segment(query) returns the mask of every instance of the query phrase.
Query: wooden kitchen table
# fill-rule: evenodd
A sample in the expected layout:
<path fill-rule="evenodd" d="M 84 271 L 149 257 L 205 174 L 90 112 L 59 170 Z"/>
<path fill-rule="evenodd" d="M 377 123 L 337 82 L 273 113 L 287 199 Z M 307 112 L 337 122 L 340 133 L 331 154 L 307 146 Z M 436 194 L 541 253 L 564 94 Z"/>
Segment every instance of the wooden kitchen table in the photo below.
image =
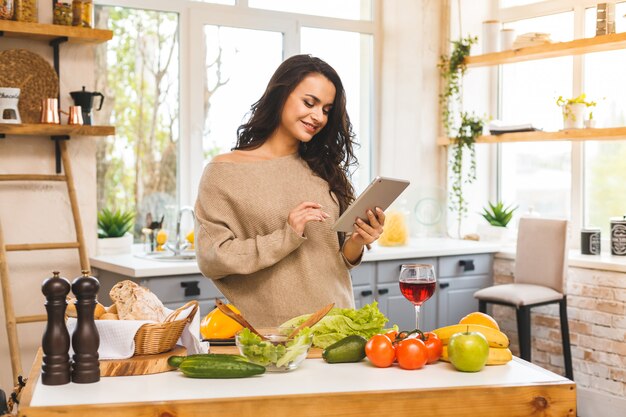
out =
<path fill-rule="evenodd" d="M 61 386 L 42 386 L 39 376 L 41 359 L 40 355 L 36 360 L 22 398 L 18 416 L 27 417 L 53 416 L 116 417 L 139 416 L 143 417 L 276 416 L 380 416 L 395 417 L 423 415 L 433 416 L 576 416 L 576 392 L 574 382 L 517 358 L 505 365 L 487 367 L 479 373 L 459 373 L 448 363 L 440 362 L 415 371 L 402 370 L 396 366 L 384 369 L 375 368 L 366 361 L 349 364 L 326 364 L 322 359 L 307 359 L 297 370 L 287 373 L 271 373 L 243 379 L 197 379 L 187 378 L 177 371 L 152 375 L 102 378 L 100 382 L 92 384 L 69 384 Z"/>

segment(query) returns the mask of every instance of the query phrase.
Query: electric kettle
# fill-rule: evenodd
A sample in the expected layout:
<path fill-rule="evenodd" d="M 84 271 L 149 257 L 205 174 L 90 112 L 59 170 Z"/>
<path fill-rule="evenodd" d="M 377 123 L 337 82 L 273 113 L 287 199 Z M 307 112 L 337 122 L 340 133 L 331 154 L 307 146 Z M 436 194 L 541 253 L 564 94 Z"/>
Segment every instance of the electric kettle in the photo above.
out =
<path fill-rule="evenodd" d="M 76 91 L 70 92 L 70 95 L 74 101 L 76 106 L 81 106 L 83 119 L 83 123 L 86 125 L 91 125 L 91 118 L 94 100 L 95 97 L 100 96 L 100 102 L 96 110 L 100 110 L 102 107 L 104 99 L 104 95 L 99 92 L 90 92 L 85 90 L 85 86 L 83 86 L 81 91 Z"/>

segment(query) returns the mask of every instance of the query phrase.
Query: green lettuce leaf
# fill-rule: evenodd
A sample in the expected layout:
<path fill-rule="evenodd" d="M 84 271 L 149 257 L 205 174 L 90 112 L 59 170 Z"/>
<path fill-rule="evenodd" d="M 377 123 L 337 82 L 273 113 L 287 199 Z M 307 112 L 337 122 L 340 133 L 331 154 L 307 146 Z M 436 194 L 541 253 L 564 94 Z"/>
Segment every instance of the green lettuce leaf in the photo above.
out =
<path fill-rule="evenodd" d="M 384 331 L 384 325 L 388 320 L 380 311 L 377 306 L 377 301 L 357 309 L 349 309 L 333 308 L 330 312 L 311 328 L 313 332 L 313 345 L 321 348 L 325 348 L 338 341 L 350 335 L 356 334 L 368 339 L 374 335 Z M 311 314 L 307 314 L 290 319 L 281 325 L 281 327 L 296 327 L 305 321 Z"/>

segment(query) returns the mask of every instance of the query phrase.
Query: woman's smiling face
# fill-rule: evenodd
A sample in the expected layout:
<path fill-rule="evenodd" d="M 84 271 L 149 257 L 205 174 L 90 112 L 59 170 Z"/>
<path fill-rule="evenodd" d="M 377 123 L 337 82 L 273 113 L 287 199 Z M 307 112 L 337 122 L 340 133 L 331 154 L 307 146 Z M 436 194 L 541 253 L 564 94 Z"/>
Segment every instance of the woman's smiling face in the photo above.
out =
<path fill-rule="evenodd" d="M 306 76 L 289 95 L 282 110 L 281 120 L 276 133 L 286 139 L 308 142 L 318 133 L 322 130 L 328 121 L 328 115 L 335 99 L 336 89 L 333 83 L 321 73 L 313 73 Z"/>

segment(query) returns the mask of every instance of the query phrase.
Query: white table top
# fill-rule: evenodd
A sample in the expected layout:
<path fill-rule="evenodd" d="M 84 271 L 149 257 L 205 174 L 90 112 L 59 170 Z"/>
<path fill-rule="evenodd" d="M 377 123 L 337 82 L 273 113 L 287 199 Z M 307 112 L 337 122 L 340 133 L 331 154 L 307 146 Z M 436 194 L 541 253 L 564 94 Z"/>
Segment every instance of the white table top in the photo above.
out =
<path fill-rule="evenodd" d="M 412 390 L 438 388 L 453 388 L 477 386 L 512 386 L 568 383 L 567 379 L 518 358 L 505 365 L 486 367 L 483 371 L 476 373 L 457 372 L 449 363 L 439 362 L 419 370 L 407 371 L 395 366 L 388 368 L 376 368 L 367 362 L 347 364 L 326 364 L 322 359 L 306 359 L 297 370 L 287 373 L 271 373 L 243 379 L 197 379 L 187 378 L 177 371 L 145 376 L 113 377 L 102 378 L 100 382 L 91 384 L 68 384 L 60 386 L 45 386 L 38 380 L 30 403 L 30 407 L 63 406 L 93 404 L 132 403 L 208 399 L 352 392 Z"/>
<path fill-rule="evenodd" d="M 503 246 L 498 242 L 481 242 L 442 238 L 421 238 L 419 239 L 411 239 L 408 245 L 399 247 L 382 247 L 374 244 L 372 249 L 364 253 L 363 262 L 402 259 L 448 256 L 498 252 Z M 201 273 L 195 261 L 168 262 L 151 260 L 138 257 L 132 254 L 97 256 L 90 258 L 91 265 L 98 269 L 117 273 L 128 277 L 139 278 L 158 276 L 197 274 Z M 142 245 L 137 245 L 137 250 Z"/>

